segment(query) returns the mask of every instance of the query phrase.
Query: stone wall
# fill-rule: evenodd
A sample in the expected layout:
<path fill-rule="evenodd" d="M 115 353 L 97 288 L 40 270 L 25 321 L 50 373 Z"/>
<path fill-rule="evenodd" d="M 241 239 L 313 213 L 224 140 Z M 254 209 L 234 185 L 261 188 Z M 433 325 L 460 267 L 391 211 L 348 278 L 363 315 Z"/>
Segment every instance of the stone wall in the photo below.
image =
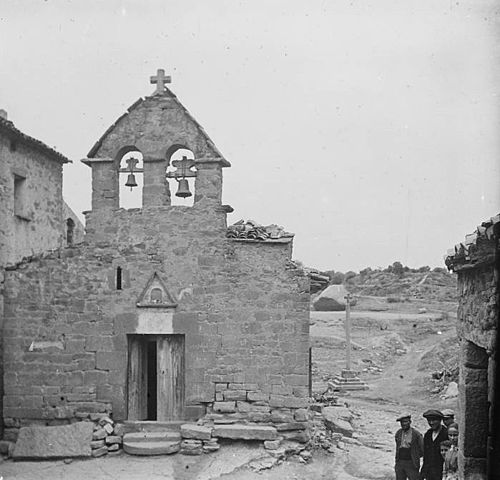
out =
<path fill-rule="evenodd" d="M 62 163 L 51 159 L 44 153 L 26 146 L 21 142 L 14 143 L 6 136 L 0 134 L 0 157 L 1 161 L 0 186 L 0 265 L 4 265 L 18 261 L 23 257 L 33 255 L 61 245 L 62 237 L 61 221 L 62 215 Z M 15 212 L 14 189 L 14 179 L 16 175 L 25 178 L 22 187 L 22 204 Z"/>
<path fill-rule="evenodd" d="M 159 333 L 185 334 L 186 357 L 186 417 L 197 418 L 205 413 L 217 414 L 221 407 L 230 409 L 234 401 L 234 412 L 219 412 L 239 415 L 242 421 L 267 421 L 280 412 L 294 418 L 293 411 L 306 406 L 308 394 L 309 302 L 308 279 L 302 271 L 290 266 L 291 242 L 243 242 L 226 239 L 226 218 L 223 209 L 202 204 L 191 207 L 158 207 L 139 210 L 101 210 L 87 214 L 87 237 L 84 244 L 49 254 L 6 271 L 5 324 L 5 375 L 4 417 L 7 427 L 6 436 L 13 438 L 20 425 L 44 422 L 57 423 L 70 421 L 80 412 L 104 411 L 110 403 L 114 420 L 127 419 L 127 335 L 138 333 L 141 310 L 135 305 L 154 271 L 160 276 L 178 303 L 169 326 Z M 123 272 L 123 288 L 116 290 L 115 274 L 119 265 Z M 259 417 L 255 412 L 266 413 Z"/>
<path fill-rule="evenodd" d="M 46 250 L 59 247 L 62 240 L 61 218 L 62 212 L 62 161 L 51 157 L 46 148 L 33 148 L 16 138 L 21 135 L 21 131 L 12 136 L 1 130 L 0 135 L 0 332 L 3 324 L 3 267 L 8 264 L 12 264 L 27 256 L 38 254 Z M 0 336 L 0 409 L 2 408 L 3 394 L 3 368 L 2 361 L 4 340 Z M 0 438 L 4 427 L 0 419 Z M 31 138 L 28 143 L 38 142 Z M 15 189 L 15 178 L 19 180 Z"/>
<path fill-rule="evenodd" d="M 488 263 L 472 268 L 457 268 L 459 293 L 458 322 L 457 329 L 461 345 L 459 388 L 459 403 L 460 407 L 459 426 L 459 467 L 464 478 L 486 478 L 488 447 L 495 435 L 491 425 L 495 392 L 495 365 L 498 322 L 498 271 L 495 264 Z"/>

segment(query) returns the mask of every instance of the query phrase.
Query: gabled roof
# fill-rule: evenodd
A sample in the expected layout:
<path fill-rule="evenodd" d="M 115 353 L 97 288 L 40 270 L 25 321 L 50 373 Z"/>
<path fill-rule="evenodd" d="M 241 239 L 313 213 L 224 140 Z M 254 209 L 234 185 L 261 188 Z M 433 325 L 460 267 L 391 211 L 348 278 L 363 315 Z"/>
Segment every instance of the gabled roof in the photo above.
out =
<path fill-rule="evenodd" d="M 226 160 L 202 127 L 177 98 L 175 94 L 169 89 L 165 87 L 164 93 L 152 95 L 144 98 L 140 98 L 131 105 L 124 114 L 119 117 L 106 131 L 94 145 L 89 152 L 87 156 L 89 158 L 94 158 L 106 138 L 114 129 L 122 121 L 132 112 L 137 109 L 146 101 L 167 96 L 172 99 L 178 108 L 183 111 L 186 116 L 195 126 L 213 151 L 222 161 L 222 166 L 227 167 L 232 165 Z"/>
<path fill-rule="evenodd" d="M 45 144 L 39 140 L 25 134 L 14 126 L 14 123 L 0 116 L 0 132 L 5 133 L 9 138 L 20 142 L 33 149 L 45 154 L 52 159 L 64 163 L 73 163 L 68 158 Z"/>
<path fill-rule="evenodd" d="M 495 260 L 497 253 L 498 245 L 494 244 L 500 235 L 500 214 L 499 214 L 480 224 L 473 233 L 465 236 L 465 241 L 456 245 L 453 249 L 449 249 L 445 257 L 445 263 L 449 270 L 457 270 L 482 264 L 490 263 Z"/>

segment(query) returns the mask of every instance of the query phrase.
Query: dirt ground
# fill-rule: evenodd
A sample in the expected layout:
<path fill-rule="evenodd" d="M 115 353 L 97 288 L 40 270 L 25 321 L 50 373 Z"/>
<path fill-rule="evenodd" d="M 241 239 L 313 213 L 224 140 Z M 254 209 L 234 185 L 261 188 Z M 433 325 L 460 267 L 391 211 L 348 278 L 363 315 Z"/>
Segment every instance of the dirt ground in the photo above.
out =
<path fill-rule="evenodd" d="M 217 479 L 232 480 L 315 480 L 326 479 L 349 480 L 388 480 L 393 478 L 394 446 L 394 434 L 399 425 L 395 420 L 400 413 L 409 411 L 413 418 L 413 425 L 423 433 L 428 427 L 421 414 L 426 408 L 457 408 L 456 398 L 444 399 L 436 391 L 436 382 L 430 381 L 430 372 L 440 365 L 429 352 L 437 346 L 453 344 L 455 333 L 454 309 L 452 304 L 435 305 L 422 314 L 414 305 L 392 305 L 388 311 L 362 310 L 374 301 L 359 305 L 352 313 L 353 368 L 361 371 L 361 377 L 369 384 L 369 390 L 347 394 L 339 398 L 339 403 L 347 405 L 354 412 L 355 440 L 340 443 L 333 453 L 322 450 L 313 451 L 313 460 L 305 464 L 294 457 L 268 469 L 264 468 L 270 460 L 261 445 L 240 443 L 225 445 L 217 452 L 199 457 L 189 457 L 180 455 L 144 458 L 125 455 L 78 461 L 19 462 L 5 461 L 0 464 L 0 480 L 82 480 L 90 478 L 97 480 L 133 480 L 146 479 L 207 480 Z M 328 382 L 345 367 L 344 312 L 311 312 L 311 340 L 313 351 L 314 390 L 321 393 L 326 387 Z"/>

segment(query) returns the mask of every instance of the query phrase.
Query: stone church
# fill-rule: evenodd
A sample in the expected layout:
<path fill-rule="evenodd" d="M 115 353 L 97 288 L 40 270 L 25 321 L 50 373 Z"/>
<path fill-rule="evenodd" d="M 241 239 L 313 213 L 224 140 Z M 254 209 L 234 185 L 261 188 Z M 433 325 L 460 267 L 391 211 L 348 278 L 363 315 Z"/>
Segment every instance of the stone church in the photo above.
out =
<path fill-rule="evenodd" d="M 6 438 L 14 440 L 19 428 L 26 425 L 55 425 L 74 422 L 89 412 L 107 412 L 116 421 L 180 421 L 204 419 L 217 422 L 271 425 L 285 421 L 306 421 L 304 411 L 309 399 L 309 277 L 291 261 L 293 236 L 278 230 L 268 235 L 228 235 L 226 216 L 233 208 L 222 204 L 223 169 L 231 166 L 208 136 L 166 85 L 168 78 L 161 69 L 152 80 L 157 90 L 150 96 L 137 100 L 100 138 L 83 161 L 92 171 L 92 211 L 85 212 L 86 232 L 82 243 L 69 245 L 25 259 L 7 267 L 4 280 L 3 357 L 4 377 L 3 418 Z M 120 209 L 120 184 L 134 187 L 142 176 L 142 208 Z M 193 206 L 172 205 L 171 198 L 175 191 L 185 198 L 193 191 Z M 177 153 L 189 151 L 191 155 L 178 158 Z"/>

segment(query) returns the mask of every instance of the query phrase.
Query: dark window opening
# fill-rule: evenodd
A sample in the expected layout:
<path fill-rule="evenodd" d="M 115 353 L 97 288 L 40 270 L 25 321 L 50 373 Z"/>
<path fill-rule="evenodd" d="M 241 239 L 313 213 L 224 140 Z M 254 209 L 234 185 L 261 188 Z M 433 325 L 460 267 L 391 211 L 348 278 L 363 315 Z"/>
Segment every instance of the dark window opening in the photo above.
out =
<path fill-rule="evenodd" d="M 68 246 L 69 246 L 73 245 L 74 241 L 74 234 L 75 222 L 70 218 L 68 218 L 66 222 L 66 228 L 67 226 L 66 233 L 66 241 Z"/>
<path fill-rule="evenodd" d="M 26 195 L 26 178 L 18 175 L 14 175 L 14 214 L 20 217 L 27 218 L 26 207 L 25 203 L 26 203 L 25 197 Z"/>
<path fill-rule="evenodd" d="M 116 289 L 118 290 L 122 290 L 122 269 L 121 267 L 117 267 L 116 272 Z"/>

